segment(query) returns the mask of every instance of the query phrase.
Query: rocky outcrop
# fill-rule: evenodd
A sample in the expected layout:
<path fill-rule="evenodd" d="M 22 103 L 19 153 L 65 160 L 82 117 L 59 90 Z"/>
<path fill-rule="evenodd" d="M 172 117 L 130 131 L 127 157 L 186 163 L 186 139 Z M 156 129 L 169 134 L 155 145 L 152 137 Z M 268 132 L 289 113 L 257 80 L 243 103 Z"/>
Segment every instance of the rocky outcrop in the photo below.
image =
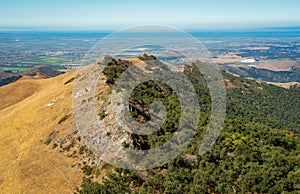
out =
<path fill-rule="evenodd" d="M 151 55 L 144 54 L 137 57 L 137 58 L 144 61 L 151 60 L 157 60 L 157 58 L 155 56 Z"/>
<path fill-rule="evenodd" d="M 149 109 L 144 106 L 143 103 L 135 99 L 136 100 L 130 99 L 129 102 L 129 110 L 136 116 L 136 120 L 142 123 L 144 123 L 150 120 L 151 118 L 150 114 Z"/>
<path fill-rule="evenodd" d="M 120 59 L 116 60 L 108 56 L 107 56 L 103 58 L 102 65 L 106 66 L 105 67 L 103 71 L 103 73 L 106 77 L 106 83 L 110 84 L 111 85 L 115 84 L 116 80 L 125 70 L 133 65 L 132 62 L 126 60 L 122 60 Z M 98 59 L 97 64 L 101 65 L 101 60 L 100 62 Z"/>

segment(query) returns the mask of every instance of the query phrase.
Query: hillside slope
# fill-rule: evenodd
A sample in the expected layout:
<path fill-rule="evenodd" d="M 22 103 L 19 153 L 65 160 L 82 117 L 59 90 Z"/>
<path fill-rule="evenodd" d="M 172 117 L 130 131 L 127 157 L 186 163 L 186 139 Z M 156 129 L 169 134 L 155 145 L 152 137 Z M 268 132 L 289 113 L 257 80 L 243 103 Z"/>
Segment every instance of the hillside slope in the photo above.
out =
<path fill-rule="evenodd" d="M 76 72 L 70 72 L 57 77 L 48 79 L 33 79 L 28 77 L 24 77 L 14 83 L 4 86 L 0 88 L 0 149 L 1 153 L 0 158 L 0 189 L 1 193 L 71 193 L 81 180 L 80 170 L 71 167 L 74 162 L 71 158 L 67 158 L 47 147 L 44 142 L 53 130 L 59 128 L 63 131 L 67 132 L 73 129 L 70 119 L 58 126 L 58 122 L 63 116 L 72 112 L 72 84 L 63 84 L 74 76 Z"/>
<path fill-rule="evenodd" d="M 199 97 L 201 116 L 197 130 L 197 134 L 187 148 L 177 158 L 162 166 L 146 171 L 138 171 L 115 168 L 106 177 L 95 173 L 91 170 L 85 173 L 86 177 L 82 183 L 79 193 L 208 193 L 300 193 L 299 147 L 300 143 L 299 134 L 300 125 L 299 120 L 299 105 L 300 88 L 296 86 L 286 89 L 247 79 L 222 72 L 227 91 L 227 113 L 223 127 L 217 141 L 205 155 L 197 155 L 210 118 L 210 95 L 204 77 L 195 65 L 190 64 L 181 69 L 187 76 L 193 85 Z M 136 150 L 144 150 L 153 149 L 169 140 L 177 129 L 180 113 L 176 112 L 180 108 L 174 92 L 166 85 L 156 80 L 152 80 L 141 84 L 134 89 L 129 98 L 130 116 L 137 121 L 142 123 L 149 120 L 149 108 L 152 102 L 157 100 L 163 103 L 170 114 L 164 121 L 159 130 L 149 135 L 130 134 L 131 140 L 125 142 L 124 147 L 129 147 Z M 125 70 L 126 61 L 114 60 L 103 71 L 112 90 L 118 89 L 118 78 Z M 158 61 L 145 65 L 138 66 L 146 70 L 154 69 L 155 73 L 161 73 L 162 64 Z M 111 119 L 111 112 L 104 108 L 102 114 L 98 115 L 104 122 Z M 108 138 L 121 130 L 116 128 L 108 133 Z M 134 65 L 141 60 L 146 61 L 139 58 L 140 60 L 130 60 Z M 101 181 L 95 180 L 94 176 L 101 177 Z M 161 68 L 153 68 L 153 64 Z M 95 168 L 91 166 L 85 169 Z M 99 99 L 103 99 L 100 94 Z"/>
<path fill-rule="evenodd" d="M 123 170 L 102 162 L 97 167 L 96 155 L 84 143 L 86 137 L 80 135 L 75 128 L 72 116 L 72 102 L 73 82 L 76 72 L 70 72 L 54 78 L 44 79 L 35 79 L 31 77 L 25 77 L 13 83 L 0 88 L 1 99 L 0 104 L 0 193 L 73 193 L 81 183 L 78 193 L 122 193 L 126 192 L 147 193 L 273 193 L 279 191 L 292 193 L 300 191 L 299 147 L 300 143 L 299 134 L 299 105 L 300 88 L 295 86 L 287 89 L 277 87 L 236 76 L 222 72 L 227 91 L 227 113 L 222 131 L 216 143 L 209 152 L 202 156 L 197 154 L 210 117 L 210 95 L 203 76 L 194 64 L 183 66 L 182 70 L 194 86 L 199 98 L 199 103 L 201 107 L 201 116 L 196 135 L 192 142 L 181 155 L 167 164 L 152 170 L 144 171 L 133 171 Z M 149 106 L 155 100 L 161 101 L 170 107 L 170 116 L 157 132 L 150 135 L 140 135 L 126 133 L 130 139 L 122 146 L 138 150 L 153 148 L 162 144 L 168 140 L 177 128 L 179 115 L 178 109 L 179 105 L 175 94 L 170 87 L 157 81 L 148 81 L 136 87 L 129 99 L 130 114 L 137 122 L 144 122 L 149 120 Z M 145 64 L 147 58 L 142 57 L 125 60 L 113 60 L 105 69 L 97 84 L 98 86 L 95 97 L 97 108 L 99 108 L 99 119 L 106 123 L 107 132 L 101 128 L 104 138 L 116 138 L 120 133 L 120 129 L 116 128 L 112 113 L 108 107 L 112 98 L 119 77 L 128 67 L 135 65 L 144 70 L 159 72 L 162 64 L 156 60 L 158 69 Z"/>

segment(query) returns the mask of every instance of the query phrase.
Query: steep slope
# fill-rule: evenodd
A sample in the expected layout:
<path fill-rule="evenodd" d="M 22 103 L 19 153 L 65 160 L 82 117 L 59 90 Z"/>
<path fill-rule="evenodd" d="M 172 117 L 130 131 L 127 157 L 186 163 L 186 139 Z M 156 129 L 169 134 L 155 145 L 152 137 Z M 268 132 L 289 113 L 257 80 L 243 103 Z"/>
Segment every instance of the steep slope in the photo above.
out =
<path fill-rule="evenodd" d="M 226 84 L 228 109 L 224 127 L 216 143 L 208 153 L 202 156 L 198 156 L 198 151 L 209 120 L 210 110 L 210 95 L 201 72 L 193 65 L 188 65 L 181 69 L 188 76 L 199 96 L 199 103 L 201 107 L 201 116 L 197 133 L 193 141 L 184 152 L 174 160 L 165 165 L 149 171 L 131 171 L 119 169 L 102 162 L 100 169 L 96 165 L 95 155 L 84 144 L 84 140 L 76 130 L 72 116 L 72 90 L 73 82 L 76 72 L 70 72 L 54 78 L 44 79 L 35 79 L 31 77 L 25 77 L 11 84 L 0 88 L 0 152 L 0 191 L 4 193 L 73 193 L 82 181 L 79 193 L 86 193 L 96 192 L 109 193 L 138 192 L 145 193 L 198 193 L 268 193 L 276 191 L 296 192 L 300 191 L 299 182 L 300 178 L 299 157 L 299 106 L 300 88 L 295 86 L 290 89 L 280 88 L 240 77 L 233 76 L 222 72 Z M 131 116 L 141 122 L 149 121 L 149 106 L 153 100 L 160 100 L 174 108 L 178 107 L 177 100 L 174 92 L 166 85 L 156 81 L 144 83 L 138 86 L 130 98 Z M 109 103 L 108 96 L 113 96 L 118 76 L 133 64 L 146 71 L 154 70 L 159 72 L 159 68 L 154 68 L 144 64 L 148 57 L 146 56 L 125 60 L 112 60 L 111 64 L 103 70 L 104 77 L 100 77 L 96 93 L 97 105 L 102 108 Z M 157 133 L 146 136 L 139 136 L 135 134 L 129 134 L 131 141 L 125 142 L 124 146 L 139 150 L 152 148 L 162 144 L 172 136 L 180 117 L 176 111 L 172 111 L 172 115 Z M 103 136 L 114 139 L 119 132 L 112 120 L 111 109 L 99 109 L 99 119 L 106 123 L 108 131 L 101 128 Z M 85 176 L 82 183 L 83 172 Z"/>
<path fill-rule="evenodd" d="M 58 124 L 59 120 L 66 115 L 72 113 L 72 83 L 64 84 L 74 76 L 76 72 L 73 71 L 57 77 L 48 79 L 34 79 L 25 77 L 18 81 L 0 88 L 0 149 L 1 153 L 0 158 L 0 187 L 1 193 L 71 193 L 81 180 L 80 170 L 71 167 L 75 162 L 71 159 L 64 156 L 46 146 L 44 142 L 53 130 L 58 129 L 67 133 L 75 128 L 71 124 L 72 118 L 59 125 Z"/>
<path fill-rule="evenodd" d="M 222 130 L 214 146 L 205 155 L 197 155 L 210 118 L 210 95 L 204 77 L 196 66 L 192 64 L 184 67 L 182 71 L 188 76 L 199 96 L 199 103 L 201 107 L 201 116 L 196 135 L 184 152 L 167 164 L 147 171 L 126 170 L 117 168 L 99 181 L 95 182 L 94 177 L 99 175 L 92 173 L 88 173 L 82 183 L 80 193 L 214 193 L 296 193 L 300 191 L 299 182 L 300 178 L 299 157 L 299 147 L 300 143 L 299 132 L 299 115 L 300 109 L 299 105 L 300 88 L 296 86 L 286 89 L 270 85 L 250 79 L 235 76 L 223 72 L 223 77 L 226 84 L 227 94 L 227 113 Z M 157 81 L 143 83 L 136 87 L 129 98 L 130 116 L 138 121 L 143 122 L 148 119 L 148 107 L 154 99 L 164 103 L 168 103 L 176 110 L 178 106 L 172 92 L 168 93 L 168 87 Z M 159 130 L 150 135 L 138 135 L 131 133 L 132 141 L 128 141 L 124 146 L 139 150 L 152 149 L 166 142 L 173 134 L 180 116 L 177 111 L 172 111 L 174 115 L 166 118 L 166 124 L 162 124 Z M 113 63 L 104 70 L 113 91 L 118 83 L 118 78 L 125 69 L 122 63 Z M 110 111 L 104 111 L 103 120 L 110 117 Z M 141 64 L 142 69 L 150 69 L 147 65 Z M 135 64 L 141 60 L 134 59 L 130 61 Z M 115 129 L 106 136 L 110 136 L 119 129 Z"/>

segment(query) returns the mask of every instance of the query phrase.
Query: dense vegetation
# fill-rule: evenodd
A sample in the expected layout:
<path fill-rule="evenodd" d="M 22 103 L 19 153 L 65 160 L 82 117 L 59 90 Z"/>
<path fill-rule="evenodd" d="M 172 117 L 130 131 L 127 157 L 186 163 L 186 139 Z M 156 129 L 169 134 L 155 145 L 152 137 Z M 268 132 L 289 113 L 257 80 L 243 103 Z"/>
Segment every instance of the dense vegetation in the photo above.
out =
<path fill-rule="evenodd" d="M 12 77 L 3 78 L 3 80 L 0 76 L 0 87 L 6 85 L 15 81 L 16 81 L 22 77 L 20 76 L 10 76 Z"/>
<path fill-rule="evenodd" d="M 132 171 L 116 168 L 100 183 L 94 182 L 89 178 L 84 178 L 79 193 L 300 193 L 300 140 L 299 136 L 300 124 L 299 120 L 300 106 L 300 87 L 285 89 L 230 75 L 223 72 L 224 79 L 231 84 L 227 91 L 227 114 L 223 128 L 216 143 L 209 152 L 201 156 L 198 153 L 202 138 L 209 120 L 210 110 L 210 96 L 203 77 L 197 68 L 193 67 L 191 71 L 185 71 L 198 93 L 201 109 L 201 116 L 196 136 L 185 151 L 174 160 L 163 166 L 156 169 L 145 171 Z M 178 100 L 167 86 L 157 82 L 148 82 L 139 86 L 132 94 L 132 100 L 137 100 L 146 107 L 154 100 L 160 100 L 167 105 L 174 104 L 169 107 L 173 116 L 168 118 L 162 127 L 160 133 L 145 138 L 149 148 L 156 146 L 164 142 L 176 129 L 179 117 L 178 112 L 171 111 L 172 107 L 176 110 L 178 106 Z M 119 71 L 115 65 L 109 68 L 114 70 L 116 75 L 124 70 Z M 156 86 L 169 91 L 164 96 Z M 133 112 L 133 116 L 138 118 L 137 112 Z M 136 147 L 136 149 L 143 149 L 143 147 Z M 112 76 L 110 80 L 116 81 Z"/>

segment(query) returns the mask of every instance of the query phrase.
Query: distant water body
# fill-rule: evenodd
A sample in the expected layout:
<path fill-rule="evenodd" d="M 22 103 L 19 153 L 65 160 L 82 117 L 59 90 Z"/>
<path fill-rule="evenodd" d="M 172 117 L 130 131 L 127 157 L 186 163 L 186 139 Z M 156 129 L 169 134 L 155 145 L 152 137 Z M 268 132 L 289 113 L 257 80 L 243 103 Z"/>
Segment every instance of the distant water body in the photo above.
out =
<path fill-rule="evenodd" d="M 268 29 L 242 30 L 238 30 L 234 31 L 235 30 L 217 31 L 186 31 L 192 35 L 192 36 L 202 38 L 215 38 L 238 37 L 244 38 L 251 37 L 261 38 L 274 37 L 300 37 L 300 28 L 270 28 Z M 107 36 L 113 32 L 88 31 L 2 31 L 2 33 L 0 29 L 0 38 L 29 38 L 27 39 L 38 38 L 69 38 L 75 39 L 77 38 L 82 39 L 87 38 L 92 39 L 90 38 L 100 39 Z"/>

